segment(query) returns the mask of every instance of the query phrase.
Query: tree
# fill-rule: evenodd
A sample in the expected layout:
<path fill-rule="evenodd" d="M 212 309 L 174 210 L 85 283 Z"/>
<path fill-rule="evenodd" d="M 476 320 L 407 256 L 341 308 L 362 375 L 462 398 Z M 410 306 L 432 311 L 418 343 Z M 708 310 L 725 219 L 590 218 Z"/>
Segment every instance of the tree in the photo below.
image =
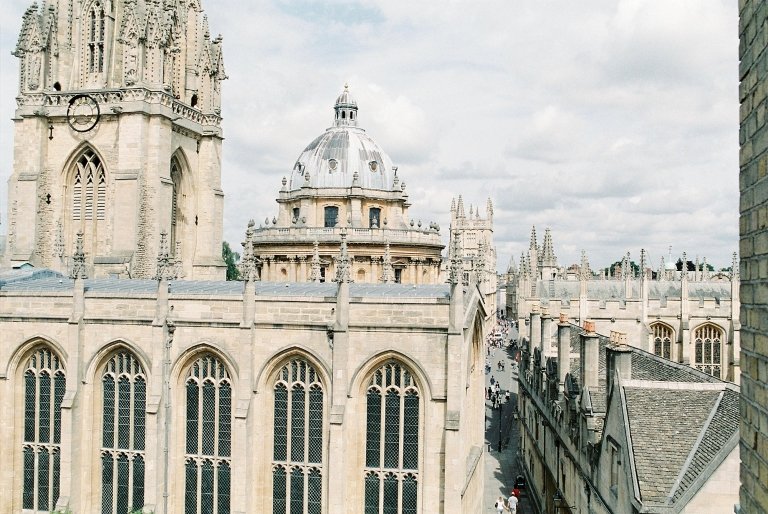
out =
<path fill-rule="evenodd" d="M 226 276 L 226 280 L 239 280 L 239 271 L 236 264 L 240 258 L 240 253 L 232 251 L 228 242 L 224 241 L 222 245 L 222 257 L 227 266 Z"/>

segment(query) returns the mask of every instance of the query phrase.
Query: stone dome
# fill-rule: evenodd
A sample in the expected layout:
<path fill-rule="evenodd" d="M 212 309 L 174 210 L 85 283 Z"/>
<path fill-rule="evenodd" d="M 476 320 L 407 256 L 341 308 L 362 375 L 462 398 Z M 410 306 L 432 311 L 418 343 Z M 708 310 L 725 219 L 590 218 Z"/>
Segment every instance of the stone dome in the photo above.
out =
<path fill-rule="evenodd" d="M 393 190 L 394 173 L 392 159 L 384 151 L 362 128 L 358 127 L 357 104 L 345 84 L 344 91 L 338 96 L 334 108 L 335 113 L 334 124 L 309 144 L 302 152 L 297 159 L 290 176 L 290 190 L 296 190 L 307 184 L 316 188 L 348 188 L 354 186 L 379 190 Z"/>

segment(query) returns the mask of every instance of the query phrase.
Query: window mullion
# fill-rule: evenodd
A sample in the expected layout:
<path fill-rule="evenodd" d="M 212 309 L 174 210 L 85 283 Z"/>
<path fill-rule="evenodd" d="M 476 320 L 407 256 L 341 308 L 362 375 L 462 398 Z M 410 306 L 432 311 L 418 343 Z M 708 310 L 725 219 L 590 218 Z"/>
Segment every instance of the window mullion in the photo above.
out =
<path fill-rule="evenodd" d="M 219 410 L 220 402 L 220 388 L 221 382 L 219 381 L 214 382 L 214 430 L 213 453 L 215 457 L 219 457 L 219 445 L 220 419 L 220 414 Z M 214 477 L 217 477 L 216 467 L 214 469 Z M 217 483 L 215 479 L 213 483 Z M 214 495 L 214 499 L 218 497 Z"/>
<path fill-rule="evenodd" d="M 198 418 L 197 435 L 198 439 L 197 448 L 197 455 L 203 455 L 203 448 L 202 444 L 204 420 L 203 415 L 203 389 L 205 377 L 200 376 L 200 380 L 196 384 L 198 391 Z M 197 462 L 198 472 L 198 477 L 201 477 L 200 462 Z"/>
<path fill-rule="evenodd" d="M 386 420 L 385 411 L 386 413 L 386 390 L 384 381 L 382 381 L 382 386 L 380 408 L 380 430 L 379 437 L 380 441 L 379 448 L 379 466 L 382 470 L 385 466 L 385 448 Z M 383 483 L 383 479 L 379 481 Z"/>
<path fill-rule="evenodd" d="M 40 436 L 39 438 L 40 420 L 40 411 L 41 413 L 40 405 L 41 401 L 40 390 L 40 376 L 37 370 L 34 371 L 35 381 L 35 414 L 34 412 L 35 425 L 34 442 L 36 450 L 39 448 Z M 37 469 L 37 466 L 34 467 Z"/>
<path fill-rule="evenodd" d="M 399 448 L 398 457 L 398 468 L 402 470 L 404 463 L 403 459 L 404 447 L 404 441 L 405 419 L 404 413 L 405 405 L 405 396 L 404 392 L 402 388 L 398 391 L 399 399 L 399 434 L 398 432 L 399 443 L 398 450 Z"/>

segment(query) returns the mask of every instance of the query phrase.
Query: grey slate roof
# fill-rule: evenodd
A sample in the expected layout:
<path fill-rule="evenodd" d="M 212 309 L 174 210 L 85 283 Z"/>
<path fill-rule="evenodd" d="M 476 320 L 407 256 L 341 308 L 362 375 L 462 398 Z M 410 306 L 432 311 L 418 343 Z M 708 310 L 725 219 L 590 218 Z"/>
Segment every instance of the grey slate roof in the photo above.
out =
<path fill-rule="evenodd" d="M 67 292 L 72 291 L 74 281 L 58 273 L 44 269 L 27 269 L 23 270 L 5 269 L 0 271 L 0 292 L 48 293 Z M 385 284 L 359 284 L 351 283 L 350 288 L 350 298 L 449 299 L 450 289 L 449 284 L 425 285 Z M 256 282 L 256 294 L 266 296 L 299 297 L 335 297 L 338 285 L 332 282 L 318 283 Z M 84 280 L 85 294 L 155 294 L 159 283 L 154 280 L 99 278 Z M 169 282 L 170 295 L 193 295 L 238 296 L 243 293 L 243 282 L 235 281 L 195 281 L 175 280 Z"/>
<path fill-rule="evenodd" d="M 626 407 L 638 482 L 643 503 L 665 503 L 677 478 L 707 419 L 719 396 L 719 391 L 705 391 L 670 389 L 652 389 L 625 387 Z"/>

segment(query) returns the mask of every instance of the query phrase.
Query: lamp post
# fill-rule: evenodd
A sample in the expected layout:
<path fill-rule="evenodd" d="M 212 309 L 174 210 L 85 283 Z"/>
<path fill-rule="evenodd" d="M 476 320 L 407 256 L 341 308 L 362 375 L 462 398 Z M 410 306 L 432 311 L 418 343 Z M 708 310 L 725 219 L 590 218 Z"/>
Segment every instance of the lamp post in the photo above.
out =
<path fill-rule="evenodd" d="M 575 508 L 575 505 L 569 506 L 565 500 L 562 496 L 559 490 L 554 493 L 553 499 L 553 503 L 555 511 L 556 512 L 562 509 L 567 509 L 569 510 Z"/>

